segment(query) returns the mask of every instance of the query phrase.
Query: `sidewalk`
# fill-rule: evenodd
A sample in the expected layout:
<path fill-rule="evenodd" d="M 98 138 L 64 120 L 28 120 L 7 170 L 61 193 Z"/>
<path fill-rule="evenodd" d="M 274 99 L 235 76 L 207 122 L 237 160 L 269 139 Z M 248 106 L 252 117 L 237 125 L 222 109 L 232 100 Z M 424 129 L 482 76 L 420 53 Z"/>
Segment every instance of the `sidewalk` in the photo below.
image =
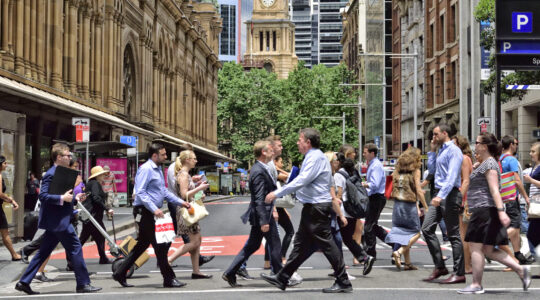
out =
<path fill-rule="evenodd" d="M 19 279 L 22 274 L 28 265 L 19 261 L 13 262 L 11 260 L 11 256 L 6 247 L 2 245 L 0 248 L 0 275 L 0 287 Z M 119 207 L 114 208 L 115 214 L 114 218 L 115 230 L 117 233 L 134 227 L 135 223 L 132 213 L 132 207 Z M 206 196 L 205 202 L 211 202 L 235 197 L 236 196 L 218 195 Z M 112 237 L 113 235 L 112 222 L 108 220 L 104 216 L 104 223 L 108 233 Z M 22 240 L 14 244 L 15 251 L 19 251 L 21 248 L 30 243 L 30 241 L 22 241 Z M 82 229 L 82 224 L 79 224 L 78 231 L 80 233 Z M 60 249 L 63 247 L 59 244 L 56 249 Z M 164 211 L 168 211 L 168 210 L 165 204 Z"/>

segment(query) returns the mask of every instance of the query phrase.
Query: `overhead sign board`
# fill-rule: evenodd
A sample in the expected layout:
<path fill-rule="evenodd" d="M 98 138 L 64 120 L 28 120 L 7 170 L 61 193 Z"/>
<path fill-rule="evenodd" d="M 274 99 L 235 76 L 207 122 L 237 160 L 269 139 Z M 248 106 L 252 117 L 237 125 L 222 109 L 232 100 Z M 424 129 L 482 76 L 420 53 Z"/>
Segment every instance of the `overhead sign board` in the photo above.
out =
<path fill-rule="evenodd" d="M 137 137 L 133 136 L 121 136 L 120 139 L 120 143 L 122 143 L 128 145 L 132 147 L 136 147 L 137 145 Z"/>
<path fill-rule="evenodd" d="M 478 118 L 477 122 L 477 126 L 478 125 L 480 126 L 484 124 L 486 125 L 490 125 L 491 123 L 491 119 L 487 117 L 482 117 L 484 118 Z"/>
<path fill-rule="evenodd" d="M 75 126 L 76 130 L 76 142 L 89 142 L 90 130 L 90 120 L 89 118 L 85 118 L 73 117 L 72 120 L 72 125 Z"/>
<path fill-rule="evenodd" d="M 512 32 L 515 33 L 532 33 L 533 29 L 533 13 L 531 12 L 512 12 Z"/>

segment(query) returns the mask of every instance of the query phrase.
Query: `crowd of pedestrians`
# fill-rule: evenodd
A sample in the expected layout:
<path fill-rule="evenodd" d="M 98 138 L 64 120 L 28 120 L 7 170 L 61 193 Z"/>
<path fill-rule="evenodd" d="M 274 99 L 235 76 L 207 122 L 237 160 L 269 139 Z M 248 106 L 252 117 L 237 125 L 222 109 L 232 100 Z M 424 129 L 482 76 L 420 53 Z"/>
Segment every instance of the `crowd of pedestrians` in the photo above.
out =
<path fill-rule="evenodd" d="M 282 290 L 303 283 L 297 270 L 318 249 L 324 254 L 333 270 L 334 284 L 321 290 L 326 293 L 351 292 L 354 278 L 347 272 L 342 249 L 342 243 L 349 249 L 354 258 L 353 264 L 363 265 L 363 276 L 370 273 L 377 259 L 376 243 L 378 239 L 393 248 L 391 257 L 396 269 L 406 271 L 418 270 L 411 260 L 411 248 L 421 237 L 425 240 L 435 267 L 423 281 L 432 283 L 447 284 L 466 284 L 465 274 L 472 274 L 472 282 L 457 292 L 461 294 L 483 294 L 482 278 L 486 259 L 497 261 L 516 273 L 521 280 L 523 289 L 527 290 L 533 277 L 528 265 L 535 261 L 534 255 L 527 257 L 521 252 L 521 227 L 525 226 L 531 254 L 540 243 L 540 213 L 527 216 L 527 208 L 540 204 L 540 142 L 534 143 L 530 149 L 531 167 L 523 170 L 515 156 L 519 142 L 513 136 L 505 136 L 499 141 L 491 133 L 483 133 L 476 137 L 473 152 L 467 138 L 459 135 L 452 136 L 449 125 L 440 124 L 433 129 L 427 163 L 427 175 L 422 183 L 422 158 L 420 149 L 410 147 L 398 157 L 390 182 L 378 155 L 378 148 L 373 144 L 364 144 L 362 154 L 367 166 L 366 178 L 362 179 L 354 148 L 346 144 L 336 151 L 321 152 L 321 134 L 311 127 L 300 130 L 297 143 L 298 150 L 304 157 L 298 173 L 287 171 L 281 156 L 282 144 L 279 136 L 273 136 L 255 143 L 253 150 L 255 161 L 250 170 L 249 185 L 251 200 L 247 210 L 242 216 L 242 221 L 251 225 L 248 240 L 221 277 L 232 287 L 238 287 L 237 278 L 253 279 L 246 271 L 247 261 L 265 238 L 265 269 L 271 269 L 271 274 L 261 273 L 262 279 Z M 168 157 L 162 144 L 151 144 L 148 161 L 139 168 L 134 183 L 133 215 L 138 227 L 137 244 L 113 273 L 113 278 L 124 287 L 130 287 L 125 274 L 151 243 L 163 278 L 163 286 L 177 288 L 186 285 L 177 279 L 172 267 L 175 260 L 186 253 L 190 254 L 193 270 L 191 279 L 208 279 L 213 276 L 201 272 L 200 266 L 215 258 L 200 255 L 202 237 L 200 223 L 186 223 L 181 208 L 192 209 L 193 202 L 202 198 L 209 186 L 200 175 L 191 176 L 198 160 L 193 150 L 183 150 L 169 168 L 166 180 L 161 165 Z M 81 247 L 90 236 L 96 241 L 101 264 L 111 263 L 105 253 L 104 239 L 93 223 L 83 221 L 82 234 L 78 238 L 73 225 L 74 203 L 80 200 L 103 229 L 103 215 L 113 216 L 112 206 L 116 190 L 110 170 L 101 166 L 94 167 L 86 184 L 79 176 L 73 189 L 61 195 L 52 195 L 49 190 L 57 166 L 68 167 L 73 160 L 68 146 L 56 143 L 51 150 L 54 165 L 44 175 L 40 187 L 32 179 L 31 189 L 37 193 L 41 204 L 39 226 L 44 232 L 29 245 L 17 253 L 11 245 L 4 223 L 5 214 L 0 215 L 2 237 L 14 260 L 28 261 L 28 255 L 39 249 L 15 288 L 28 294 L 38 294 L 29 286 L 33 278 L 46 278 L 42 272 L 51 252 L 59 242 L 66 248 L 69 266 L 76 274 L 76 291 L 86 293 L 101 290 L 91 285 Z M 158 243 L 155 234 L 155 220 L 164 217 L 163 202 L 167 201 L 176 233 L 183 238 L 184 244 L 168 256 L 171 243 Z M 453 269 L 447 270 L 436 229 L 442 222 L 452 249 Z M 292 194 L 303 206 L 296 233 L 290 215 L 280 200 Z M 388 200 L 393 202 L 392 227 L 389 232 L 379 225 L 379 218 Z M 17 208 L 17 203 L 5 194 L 5 185 L 0 174 L 2 185 L 0 198 Z M 431 184 L 431 199 L 426 199 L 424 188 Z M 0 167 L 5 168 L 5 158 L 0 155 Z M 285 234 L 280 239 L 278 225 L 282 227 Z"/>

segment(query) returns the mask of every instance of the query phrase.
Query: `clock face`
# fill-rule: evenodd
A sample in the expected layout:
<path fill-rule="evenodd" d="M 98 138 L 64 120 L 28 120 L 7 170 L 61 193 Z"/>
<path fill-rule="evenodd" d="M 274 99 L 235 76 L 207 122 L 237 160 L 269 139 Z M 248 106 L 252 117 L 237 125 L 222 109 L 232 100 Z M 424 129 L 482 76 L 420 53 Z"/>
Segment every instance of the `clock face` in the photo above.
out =
<path fill-rule="evenodd" d="M 263 6 L 268 7 L 272 6 L 275 2 L 275 0 L 261 0 L 261 1 L 263 5 Z"/>

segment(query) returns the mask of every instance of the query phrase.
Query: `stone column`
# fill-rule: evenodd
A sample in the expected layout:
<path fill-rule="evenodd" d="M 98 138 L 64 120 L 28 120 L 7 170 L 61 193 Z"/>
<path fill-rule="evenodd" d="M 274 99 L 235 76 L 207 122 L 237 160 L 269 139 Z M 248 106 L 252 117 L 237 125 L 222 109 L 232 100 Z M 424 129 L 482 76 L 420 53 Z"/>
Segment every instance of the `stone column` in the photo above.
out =
<path fill-rule="evenodd" d="M 68 37 L 69 44 L 68 49 L 68 69 L 69 69 L 66 82 L 66 86 L 71 94 L 75 95 L 77 91 L 76 89 L 77 85 L 77 66 L 78 60 L 77 41 L 78 37 L 77 28 L 78 24 L 77 19 L 78 13 L 77 9 L 76 2 L 70 1 L 69 9 L 68 13 L 69 17 L 69 31 L 65 33 Z"/>
<path fill-rule="evenodd" d="M 69 60 L 70 59 L 69 54 L 69 39 L 70 19 L 71 17 L 69 13 L 69 0 L 64 0 L 64 15 L 63 26 L 64 30 L 63 39 L 63 47 L 64 51 L 63 60 L 63 78 L 64 90 L 69 92 L 69 69 L 70 65 Z"/>
<path fill-rule="evenodd" d="M 90 51 L 88 71 L 89 71 L 89 97 L 94 103 L 96 102 L 95 95 L 95 60 L 96 50 L 97 50 L 95 45 L 96 41 L 95 36 L 95 16 L 93 11 L 89 13 L 90 15 L 90 24 L 89 22 L 90 28 L 89 45 Z"/>
<path fill-rule="evenodd" d="M 37 44 L 37 25 L 36 27 L 37 19 L 37 0 L 33 0 L 30 4 L 31 4 L 30 11 L 30 23 L 31 43 L 26 47 L 30 48 L 30 56 L 29 54 L 30 64 L 29 62 L 31 75 L 30 77 L 34 80 L 37 80 L 36 60 Z"/>
<path fill-rule="evenodd" d="M 87 6 L 83 10 L 82 15 L 83 19 L 82 20 L 83 34 L 82 38 L 83 40 L 82 45 L 83 49 L 82 56 L 83 54 L 82 67 L 82 96 L 87 99 L 89 99 L 89 88 L 90 54 L 90 46 L 91 48 L 90 39 L 90 13 Z"/>
<path fill-rule="evenodd" d="M 30 59 L 30 55 L 31 49 L 30 45 L 31 41 L 31 0 L 24 0 L 24 25 L 23 29 L 24 35 L 23 56 L 24 60 L 23 59 L 24 67 L 24 76 L 31 79 Z"/>
<path fill-rule="evenodd" d="M 52 7 L 53 15 L 52 19 L 53 23 L 52 28 L 52 47 L 53 51 L 51 57 L 52 55 L 52 64 L 51 81 L 52 87 L 57 89 L 61 89 L 62 83 L 62 32 L 61 27 L 63 16 L 62 7 L 63 3 L 62 0 L 50 0 L 52 3 Z"/>
<path fill-rule="evenodd" d="M 103 50 L 102 41 L 102 36 L 103 18 L 100 14 L 96 17 L 95 36 L 96 41 L 95 46 L 95 65 L 94 69 L 95 71 L 94 76 L 94 81 L 95 85 L 94 90 L 96 99 L 99 104 L 103 105 L 105 103 L 101 103 L 102 95 L 102 82 L 103 78 L 102 69 L 102 48 Z"/>
<path fill-rule="evenodd" d="M 39 0 L 38 3 L 37 13 L 38 17 L 37 22 L 37 41 L 36 56 L 37 64 L 36 68 L 39 82 L 45 83 L 45 59 L 44 52 L 46 36 L 45 31 L 45 21 L 46 9 L 47 5 L 45 0 Z"/>
<path fill-rule="evenodd" d="M 16 22 L 14 46 L 14 68 L 16 73 L 23 75 L 24 71 L 23 49 L 24 43 L 24 36 L 23 38 L 24 32 L 24 4 L 23 0 L 14 0 L 15 22 Z"/>

